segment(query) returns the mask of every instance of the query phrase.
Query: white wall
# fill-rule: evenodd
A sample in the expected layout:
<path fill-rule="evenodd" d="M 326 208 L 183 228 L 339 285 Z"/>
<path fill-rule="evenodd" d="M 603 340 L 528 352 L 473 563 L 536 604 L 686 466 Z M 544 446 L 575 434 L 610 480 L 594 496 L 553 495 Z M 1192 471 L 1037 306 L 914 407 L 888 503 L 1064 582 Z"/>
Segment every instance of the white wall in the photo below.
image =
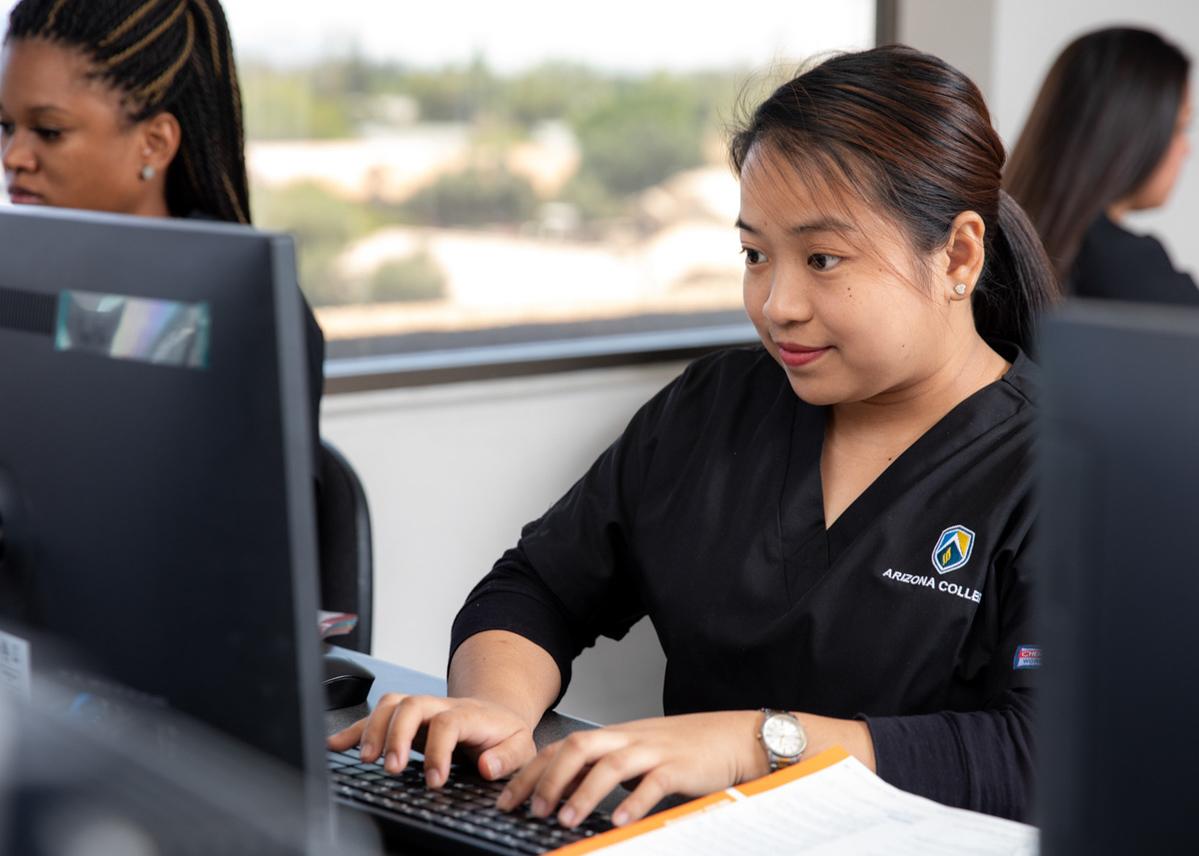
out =
<path fill-rule="evenodd" d="M 943 57 L 971 76 L 985 93 L 996 126 L 1010 149 L 1017 138 L 1044 77 L 1059 51 L 1079 34 L 1106 26 L 1135 25 L 1157 30 L 1188 53 L 1194 62 L 1199 60 L 1199 3 L 1188 0 L 988 0 L 964 3 L 959 0 L 899 0 L 899 40 Z M 1128 223 L 1135 230 L 1152 232 L 1165 242 L 1177 267 L 1199 273 L 1199 166 L 1194 161 L 1186 168 L 1169 205 L 1156 211 L 1133 216 Z M 1193 97 L 1199 98 L 1199 76 L 1192 67 Z M 990 35 L 980 42 L 979 30 Z"/>
<path fill-rule="evenodd" d="M 898 0 L 897 41 L 937 55 L 967 75 L 987 96 L 991 92 L 994 67 L 993 54 L 995 6 L 1003 0 L 971 0 L 965 3 L 958 0 Z"/>
<path fill-rule="evenodd" d="M 521 526 L 547 509 L 621 431 L 631 414 L 682 369 L 681 363 L 657 366 L 589 371 L 539 377 L 326 397 L 322 414 L 322 433 L 343 451 L 360 473 L 373 514 L 376 570 L 376 604 L 373 649 L 377 656 L 438 675 L 444 675 L 452 620 L 468 592 L 506 548 L 514 544 Z M 606 640 L 579 660 L 572 688 L 560 709 L 605 723 L 659 713 L 663 658 L 648 622 L 641 622 L 619 646 Z"/>

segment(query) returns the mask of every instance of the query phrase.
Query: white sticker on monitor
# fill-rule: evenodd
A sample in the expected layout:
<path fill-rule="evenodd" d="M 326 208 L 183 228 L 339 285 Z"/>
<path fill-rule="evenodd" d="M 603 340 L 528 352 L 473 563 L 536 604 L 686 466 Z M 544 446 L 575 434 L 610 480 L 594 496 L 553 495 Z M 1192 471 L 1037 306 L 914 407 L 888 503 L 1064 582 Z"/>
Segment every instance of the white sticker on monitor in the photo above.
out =
<path fill-rule="evenodd" d="M 27 701 L 31 694 L 31 668 L 30 645 L 28 641 L 19 637 L 0 631 L 0 691 Z"/>
<path fill-rule="evenodd" d="M 120 359 L 134 360 L 159 365 L 204 369 L 208 367 L 211 332 L 211 310 L 207 303 L 196 304 L 74 291 L 64 291 L 59 295 L 55 344 L 58 351 L 79 351 Z"/>

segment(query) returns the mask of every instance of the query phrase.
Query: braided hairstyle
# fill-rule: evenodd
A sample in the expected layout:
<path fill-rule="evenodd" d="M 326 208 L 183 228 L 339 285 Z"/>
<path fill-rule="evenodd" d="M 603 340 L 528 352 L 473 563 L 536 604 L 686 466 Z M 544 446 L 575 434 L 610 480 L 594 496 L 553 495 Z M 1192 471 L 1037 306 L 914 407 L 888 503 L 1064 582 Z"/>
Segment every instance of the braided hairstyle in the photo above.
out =
<path fill-rule="evenodd" d="M 219 0 L 23 0 L 11 11 L 6 41 L 38 38 L 83 51 L 93 65 L 92 75 L 122 92 L 130 121 L 138 122 L 166 111 L 175 116 L 181 126 L 181 149 L 166 173 L 167 206 L 172 216 L 202 215 L 225 221 L 250 223 L 250 210 L 244 151 L 241 99 L 228 26 Z"/>

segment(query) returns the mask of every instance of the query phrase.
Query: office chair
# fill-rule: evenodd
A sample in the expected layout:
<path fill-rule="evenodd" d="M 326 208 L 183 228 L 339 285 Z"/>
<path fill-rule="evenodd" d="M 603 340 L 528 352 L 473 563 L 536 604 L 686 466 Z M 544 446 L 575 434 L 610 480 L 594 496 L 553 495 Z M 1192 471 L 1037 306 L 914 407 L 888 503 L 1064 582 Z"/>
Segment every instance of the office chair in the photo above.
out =
<path fill-rule="evenodd" d="M 331 644 L 369 654 L 371 646 L 373 603 L 373 562 L 370 514 L 366 496 L 355 470 L 345 457 L 327 441 L 322 438 L 320 453 L 321 480 L 318 489 L 317 512 L 319 537 L 320 601 L 321 609 L 358 614 L 358 622 L 351 634 L 330 638 Z"/>

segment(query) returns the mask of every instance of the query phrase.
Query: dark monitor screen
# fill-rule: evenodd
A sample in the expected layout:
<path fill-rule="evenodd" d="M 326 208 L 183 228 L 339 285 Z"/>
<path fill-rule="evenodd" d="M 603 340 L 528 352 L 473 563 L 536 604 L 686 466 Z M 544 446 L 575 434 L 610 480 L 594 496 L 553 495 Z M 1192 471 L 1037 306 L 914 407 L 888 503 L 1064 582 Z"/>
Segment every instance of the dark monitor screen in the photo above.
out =
<path fill-rule="evenodd" d="M 10 639 L 50 638 L 86 669 L 301 769 L 323 769 L 321 706 L 319 702 L 312 457 L 302 339 L 304 327 L 290 239 L 223 224 L 0 209 L 0 595 L 0 625 Z M 35 642 L 29 654 L 34 672 L 59 668 Z"/>
<path fill-rule="evenodd" d="M 1043 854 L 1199 853 L 1195 775 L 1199 759 L 1199 561 L 1199 310 L 1078 302 L 1044 324 L 1040 356 L 1045 375 L 1042 462 L 1044 480 L 1040 534 L 1043 576 L 1041 611 L 1045 650 L 1044 685 L 1038 753 L 1040 757 L 1038 812 Z"/>

